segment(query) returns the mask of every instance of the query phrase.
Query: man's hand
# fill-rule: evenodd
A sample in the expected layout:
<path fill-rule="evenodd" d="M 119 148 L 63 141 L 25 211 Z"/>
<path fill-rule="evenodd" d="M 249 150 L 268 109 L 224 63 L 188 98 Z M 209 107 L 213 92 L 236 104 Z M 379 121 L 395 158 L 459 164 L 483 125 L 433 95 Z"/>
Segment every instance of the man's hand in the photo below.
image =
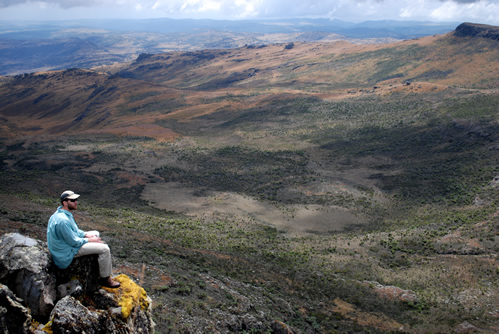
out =
<path fill-rule="evenodd" d="M 88 241 L 91 242 L 103 243 L 100 237 L 94 235 L 90 235 L 88 238 Z"/>

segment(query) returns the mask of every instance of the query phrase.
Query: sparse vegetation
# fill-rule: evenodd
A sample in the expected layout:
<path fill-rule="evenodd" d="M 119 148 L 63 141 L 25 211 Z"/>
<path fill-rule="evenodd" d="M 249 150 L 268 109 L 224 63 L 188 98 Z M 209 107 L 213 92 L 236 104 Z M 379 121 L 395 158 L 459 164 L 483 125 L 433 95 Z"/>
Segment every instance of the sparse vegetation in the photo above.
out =
<path fill-rule="evenodd" d="M 385 47 L 365 53 L 331 54 L 290 64 L 273 70 L 288 77 L 272 87 L 263 77 L 250 84 L 261 72 L 230 83 L 223 91 L 206 89 L 206 79 L 192 75 L 180 84 L 207 90 L 171 94 L 165 86 L 182 76 L 158 80 L 164 73 L 158 68 L 151 74 L 157 82 L 149 87 L 141 80 L 139 90 L 129 89 L 121 96 L 118 76 L 111 85 L 91 86 L 85 94 L 72 96 L 75 101 L 95 100 L 66 121 L 76 125 L 73 134 L 40 138 L 3 138 L 0 154 L 0 233 L 15 231 L 44 240 L 47 219 L 58 204 L 57 195 L 67 188 L 82 193 L 77 219 L 85 229 L 100 228 L 114 255 L 115 269 L 139 280 L 154 301 L 154 319 L 159 333 L 217 332 L 266 333 L 276 319 L 304 333 L 398 332 L 423 333 L 448 333 L 466 320 L 484 332 L 493 332 L 497 317 L 496 300 L 499 289 L 497 275 L 499 185 L 492 181 L 499 175 L 497 109 L 499 102 L 496 91 L 441 87 L 433 83 L 385 84 L 363 90 L 374 83 L 418 77 L 429 81 L 448 80 L 456 73 L 446 68 L 409 73 L 433 53 L 432 47 L 412 43 L 395 48 Z M 43 104 L 53 97 L 52 111 L 70 100 L 35 92 L 38 86 L 28 87 L 35 80 L 50 80 L 54 86 L 68 79 L 61 74 L 42 78 L 34 76 L 19 77 L 9 89 L 9 102 L 1 106 L 6 118 L 19 104 L 35 108 L 31 115 L 40 115 Z M 111 134 L 123 124 L 141 126 L 147 121 L 181 135 L 168 142 L 145 130 L 137 136 Z M 230 52 L 211 51 L 201 54 L 182 54 L 199 64 L 235 56 Z M 338 71 L 338 76 L 316 84 L 309 76 L 313 67 Z M 126 70 L 137 74 L 136 64 L 157 66 L 158 55 L 144 55 Z M 362 74 L 349 71 L 349 63 L 376 65 Z M 246 48 L 236 52 L 276 52 L 272 47 Z M 300 42 L 280 52 L 290 55 L 304 47 Z M 341 90 L 355 82 L 362 90 L 346 93 Z M 281 91 L 282 87 L 307 88 L 299 92 Z M 307 94 L 327 87 L 329 95 Z M 453 40 L 437 45 L 443 49 L 455 46 Z M 106 121 L 93 122 L 91 109 Z M 31 131 L 6 122 L 10 130 Z M 63 75 L 89 80 L 72 71 Z M 395 294 L 396 288 L 405 291 L 404 298 Z M 345 80 L 341 69 L 356 80 Z M 37 126 L 55 129 L 58 123 Z M 94 133 L 77 132 L 86 126 Z"/>

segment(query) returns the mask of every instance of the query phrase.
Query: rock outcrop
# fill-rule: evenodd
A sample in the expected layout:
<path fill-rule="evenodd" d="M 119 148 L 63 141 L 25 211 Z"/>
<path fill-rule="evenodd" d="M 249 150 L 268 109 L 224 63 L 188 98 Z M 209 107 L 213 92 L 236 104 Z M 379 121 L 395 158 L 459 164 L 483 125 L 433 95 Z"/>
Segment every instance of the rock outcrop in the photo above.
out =
<path fill-rule="evenodd" d="M 494 178 L 489 184 L 491 187 L 495 188 L 499 186 L 499 175 L 495 176 Z"/>
<path fill-rule="evenodd" d="M 53 267 L 48 248 L 40 241 L 23 236 L 19 234 L 5 234 L 0 239 L 0 282 L 8 286 L 16 296 L 24 301 L 24 305 L 30 309 L 32 316 L 43 319 L 47 319 L 55 304 L 56 294 L 56 281 L 54 273 L 52 271 Z"/>
<path fill-rule="evenodd" d="M 87 256 L 75 259 L 66 270 L 57 269 L 53 263 L 45 243 L 17 234 L 4 234 L 0 238 L 0 331 L 8 333 L 104 333 L 116 332 L 123 333 L 154 333 L 154 324 L 151 313 L 151 300 L 143 289 L 125 275 L 120 275 L 114 279 L 121 283 L 120 288 L 112 289 L 101 287 L 97 284 L 98 276 L 97 256 Z M 43 323 L 36 328 L 35 323 Z"/>
<path fill-rule="evenodd" d="M 463 37 L 467 36 L 476 37 L 488 38 L 494 40 L 499 40 L 499 27 L 495 26 L 480 24 L 475 24 L 466 22 L 459 25 L 455 30 L 454 36 Z"/>
<path fill-rule="evenodd" d="M 14 295 L 14 294 L 7 286 L 0 284 L 0 333 L 28 333 L 32 322 L 32 318 L 28 309 L 22 305 L 23 301 Z"/>
<path fill-rule="evenodd" d="M 88 255 L 90 256 L 79 257 L 74 259 L 68 268 L 62 270 L 54 266 L 53 270 L 56 277 L 56 282 L 58 289 L 58 299 L 65 297 L 68 293 L 75 294 L 77 288 L 81 289 L 81 293 L 85 293 L 88 294 L 98 290 L 99 286 L 98 282 L 99 280 L 99 272 L 98 255 Z M 77 284 L 75 284 L 74 280 L 75 276 L 77 279 Z"/>
<path fill-rule="evenodd" d="M 395 286 L 384 286 L 377 282 L 368 281 L 364 281 L 364 283 L 372 288 L 381 298 L 389 300 L 394 300 L 407 303 L 418 303 L 419 299 L 414 291 L 410 290 L 405 290 Z"/>

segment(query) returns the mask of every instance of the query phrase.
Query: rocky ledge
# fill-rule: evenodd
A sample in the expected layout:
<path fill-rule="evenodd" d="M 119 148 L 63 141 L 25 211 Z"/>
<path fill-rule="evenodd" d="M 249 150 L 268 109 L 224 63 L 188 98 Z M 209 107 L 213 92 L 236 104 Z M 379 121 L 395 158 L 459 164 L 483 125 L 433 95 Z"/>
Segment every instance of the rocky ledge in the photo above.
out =
<path fill-rule="evenodd" d="M 455 30 L 454 35 L 458 37 L 467 37 L 465 36 L 477 37 L 488 38 L 494 40 L 499 40 L 499 26 L 494 26 L 481 24 L 467 23 L 461 23 Z"/>
<path fill-rule="evenodd" d="M 49 333 L 154 333 L 154 324 L 151 313 L 151 300 L 143 289 L 124 274 L 114 278 L 122 284 L 118 289 L 103 288 L 96 283 L 98 279 L 98 269 L 97 256 L 87 256 L 75 259 L 69 268 L 61 271 L 54 266 L 45 243 L 14 233 L 0 236 L 0 333 L 34 333 L 38 334 Z"/>

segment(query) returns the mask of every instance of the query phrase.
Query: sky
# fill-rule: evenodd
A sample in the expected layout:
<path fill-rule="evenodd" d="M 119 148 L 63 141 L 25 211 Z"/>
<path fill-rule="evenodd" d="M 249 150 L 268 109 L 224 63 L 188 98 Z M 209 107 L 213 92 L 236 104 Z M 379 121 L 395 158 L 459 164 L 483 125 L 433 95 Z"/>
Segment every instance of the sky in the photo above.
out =
<path fill-rule="evenodd" d="M 354 23 L 371 20 L 423 21 L 442 22 L 468 22 L 495 25 L 499 25 L 499 0 L 47 0 L 43 1 L 21 0 L 0 0 L 0 21 L 19 20 L 57 20 L 94 19 L 135 19 L 158 18 L 229 19 L 227 20 L 294 18 L 321 18 L 338 19 Z"/>

